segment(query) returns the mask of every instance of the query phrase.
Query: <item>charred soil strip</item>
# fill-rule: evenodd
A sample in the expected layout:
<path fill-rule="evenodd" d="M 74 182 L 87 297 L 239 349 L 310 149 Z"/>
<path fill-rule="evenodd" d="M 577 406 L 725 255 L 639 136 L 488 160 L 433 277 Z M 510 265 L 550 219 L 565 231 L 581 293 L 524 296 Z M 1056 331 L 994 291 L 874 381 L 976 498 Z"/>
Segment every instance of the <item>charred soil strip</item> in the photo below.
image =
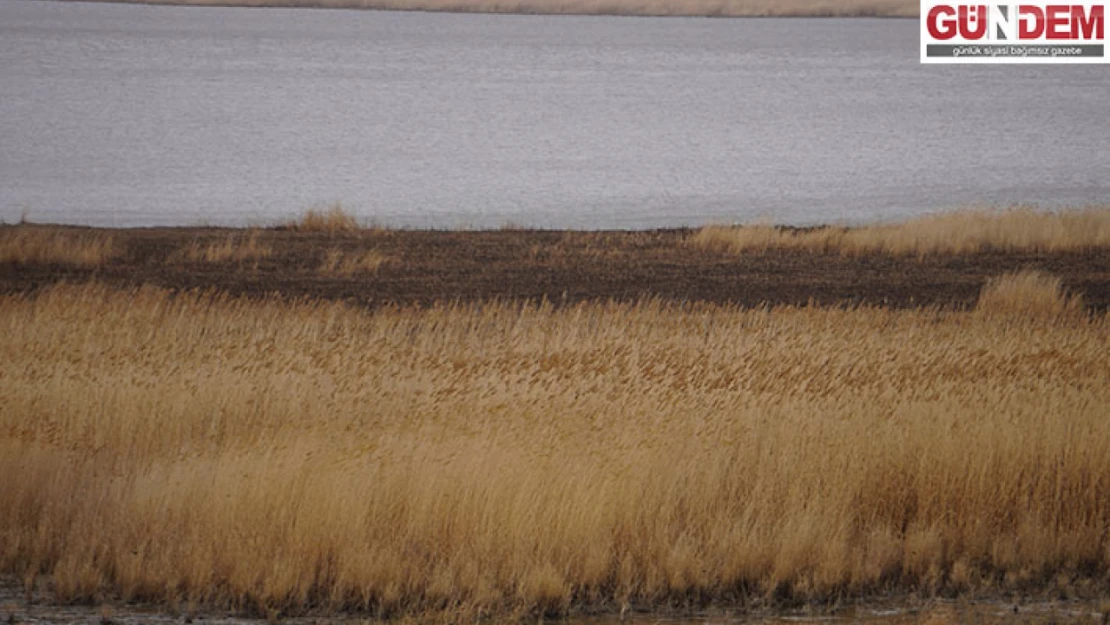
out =
<path fill-rule="evenodd" d="M 705 251 L 685 245 L 689 230 L 587 232 L 526 230 L 466 231 L 367 230 L 335 234 L 274 229 L 257 230 L 257 241 L 273 250 L 264 258 L 210 262 L 175 259 L 186 246 L 211 244 L 246 235 L 246 230 L 207 228 L 172 228 L 101 230 L 48 226 L 52 230 L 81 233 L 98 232 L 112 237 L 121 254 L 101 266 L 84 270 L 63 265 L 6 263 L 0 266 L 0 293 L 29 293 L 60 281 L 81 282 L 92 280 L 115 286 L 155 285 L 173 289 L 214 289 L 234 295 L 260 296 L 275 293 L 291 297 L 339 299 L 371 307 L 504 299 L 573 303 L 602 300 L 630 301 L 646 298 L 753 306 L 787 304 L 870 304 L 900 307 L 972 305 L 987 278 L 1019 269 L 1041 269 L 1060 277 L 1068 289 L 1082 293 L 1089 308 L 1105 311 L 1110 304 L 1110 249 L 1070 253 L 986 253 L 909 258 L 875 255 L 853 258 L 839 255 L 772 251 L 764 254 L 738 255 Z M 345 275 L 320 269 L 330 252 L 355 253 L 375 250 L 384 259 L 379 268 Z"/>

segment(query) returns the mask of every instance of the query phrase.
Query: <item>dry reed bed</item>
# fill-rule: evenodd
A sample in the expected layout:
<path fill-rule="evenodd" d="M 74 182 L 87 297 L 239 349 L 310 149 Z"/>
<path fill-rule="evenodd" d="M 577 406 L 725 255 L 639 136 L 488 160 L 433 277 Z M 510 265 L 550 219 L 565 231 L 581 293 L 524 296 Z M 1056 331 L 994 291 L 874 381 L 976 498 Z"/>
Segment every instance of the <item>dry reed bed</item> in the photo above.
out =
<path fill-rule="evenodd" d="M 262 240 L 260 231 L 251 229 L 244 233 L 233 233 L 202 240 L 191 241 L 168 255 L 165 260 L 166 265 L 209 264 L 214 265 L 231 263 L 238 265 L 240 269 L 260 269 L 260 263 L 275 256 L 274 245 Z M 390 261 L 389 257 L 375 248 L 367 250 L 347 250 L 334 246 L 320 251 L 318 265 L 305 268 L 321 276 L 340 277 L 350 277 L 362 274 L 375 274 Z"/>
<path fill-rule="evenodd" d="M 0 226 L 0 265 L 48 264 L 86 268 L 100 266 L 119 255 L 119 250 L 112 236 L 103 232 L 21 224 L 16 226 Z"/>
<path fill-rule="evenodd" d="M 1062 321 L 1080 319 L 1085 315 L 1083 294 L 1069 292 L 1058 277 L 1038 270 L 1025 270 L 1020 272 L 1004 274 L 988 280 L 982 289 L 974 312 L 981 316 L 1009 319 L 1022 316 L 1043 321 L 1057 320 Z"/>
<path fill-rule="evenodd" d="M 851 256 L 876 253 L 910 256 L 937 254 L 962 254 L 986 251 L 1031 251 L 1058 252 L 1110 247 L 1110 207 L 1049 212 L 1027 209 L 995 210 L 972 210 L 934 214 L 900 223 L 866 226 L 855 228 L 830 227 L 796 230 L 757 225 L 735 227 L 707 226 L 691 236 L 688 243 L 699 248 L 737 253 L 761 252 L 772 249 L 783 249 L 825 253 L 831 252 Z"/>
<path fill-rule="evenodd" d="M 241 263 L 264 260 L 271 257 L 274 252 L 272 245 L 261 240 L 261 231 L 252 227 L 245 232 L 225 235 L 208 241 L 192 241 L 169 255 L 165 261 L 169 264 L 192 263 Z"/>
<path fill-rule="evenodd" d="M 61 601 L 114 597 L 221 604 L 273 614 L 311 609 L 355 609 L 377 614 L 513 614 L 794 598 L 819 598 L 900 589 L 933 591 L 1106 588 L 1110 566 L 1110 355 L 1109 320 L 1069 308 L 956 312 L 817 309 L 744 310 L 652 303 L 554 308 L 508 303 L 366 313 L 337 303 L 233 300 L 223 296 L 61 285 L 31 297 L 0 298 L 0 570 L 30 582 L 46 573 Z"/>
<path fill-rule="evenodd" d="M 150 4 L 182 4 L 186 5 L 304 7 L 496 13 L 612 15 L 755 17 L 787 16 L 890 17 L 917 17 L 920 4 L 907 0 L 117 0 Z"/>
<path fill-rule="evenodd" d="M 342 277 L 349 277 L 361 274 L 375 274 L 390 260 L 387 256 L 376 249 L 352 251 L 333 246 L 324 251 L 316 272 L 322 275 Z M 356 217 L 350 213 L 338 202 L 326 208 L 316 208 L 307 210 L 299 219 L 285 224 L 281 227 L 297 231 L 324 233 L 332 236 L 356 234 L 366 230 Z M 378 229 L 375 225 L 370 229 Z"/>
<path fill-rule="evenodd" d="M 343 208 L 341 204 L 335 203 L 326 208 L 314 208 L 306 210 L 299 219 L 286 223 L 282 227 L 293 230 L 309 232 L 321 232 L 330 234 L 351 233 L 359 231 L 362 227 L 357 218 Z"/>

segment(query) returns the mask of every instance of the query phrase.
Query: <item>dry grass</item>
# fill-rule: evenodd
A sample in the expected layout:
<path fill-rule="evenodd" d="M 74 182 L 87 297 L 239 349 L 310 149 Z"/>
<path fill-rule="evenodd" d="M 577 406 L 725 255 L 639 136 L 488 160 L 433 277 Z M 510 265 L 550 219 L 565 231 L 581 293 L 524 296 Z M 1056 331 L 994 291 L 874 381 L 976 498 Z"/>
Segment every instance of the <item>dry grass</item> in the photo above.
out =
<path fill-rule="evenodd" d="M 325 209 L 310 209 L 306 211 L 299 221 L 288 223 L 285 227 L 296 230 L 311 232 L 322 232 L 331 234 L 356 232 L 362 228 L 356 218 L 345 210 L 341 205 L 337 203 Z"/>
<path fill-rule="evenodd" d="M 102 232 L 71 230 L 31 225 L 0 226 L 0 265 L 49 264 L 88 268 L 101 267 L 119 254 L 113 237 Z"/>
<path fill-rule="evenodd" d="M 920 256 L 932 254 L 959 254 L 986 251 L 1034 251 L 1057 252 L 1110 247 L 1110 208 L 1042 212 L 1028 209 L 966 211 L 930 215 L 901 223 L 850 228 L 828 227 L 804 230 L 785 229 L 762 225 L 734 227 L 708 226 L 691 236 L 689 243 L 699 248 L 737 253 L 758 253 L 773 249 L 845 254 L 850 256 L 877 253 L 905 256 Z"/>
<path fill-rule="evenodd" d="M 273 250 L 271 245 L 261 240 L 261 233 L 252 229 L 243 234 L 230 234 L 211 241 L 194 241 L 178 250 L 167 258 L 167 262 L 173 264 L 185 262 L 190 263 L 217 263 L 257 261 L 266 259 L 272 256 Z"/>
<path fill-rule="evenodd" d="M 327 251 L 318 270 L 321 274 L 340 276 L 350 276 L 365 273 L 376 274 L 387 261 L 387 257 L 379 251 L 375 249 L 363 251 L 346 251 L 334 248 Z"/>
<path fill-rule="evenodd" d="M 977 313 L 988 316 L 1027 316 L 1052 321 L 1060 321 L 1081 318 L 1085 315 L 1082 295 L 1068 293 L 1064 288 L 1059 278 L 1034 269 L 1015 273 L 1009 273 L 990 280 L 982 290 L 976 308 Z"/>
<path fill-rule="evenodd" d="M 463 0 L 122 0 L 152 4 L 167 4 L 349 8 L 431 11 L 554 14 L 671 16 L 765 17 L 774 16 L 839 16 L 916 17 L 919 13 L 919 3 L 908 0 L 479 0 L 475 1 Z"/>
<path fill-rule="evenodd" d="M 366 313 L 337 303 L 235 300 L 221 295 L 177 294 L 146 288 L 126 293 L 97 286 L 58 286 L 36 295 L 0 297 L 0 569 L 27 580 L 50 574 L 59 600 L 141 599 L 222 604 L 276 615 L 307 609 L 360 609 L 376 615 L 439 613 L 517 615 L 591 607 L 683 605 L 765 598 L 820 598 L 904 589 L 924 592 L 1044 588 L 1060 579 L 1105 581 L 1110 570 L 1110 441 L 1110 330 L 1106 315 L 1063 322 L 1036 316 L 999 317 L 971 312 L 810 309 L 744 310 L 647 302 L 637 305 L 585 305 L 562 309 L 508 303 Z"/>

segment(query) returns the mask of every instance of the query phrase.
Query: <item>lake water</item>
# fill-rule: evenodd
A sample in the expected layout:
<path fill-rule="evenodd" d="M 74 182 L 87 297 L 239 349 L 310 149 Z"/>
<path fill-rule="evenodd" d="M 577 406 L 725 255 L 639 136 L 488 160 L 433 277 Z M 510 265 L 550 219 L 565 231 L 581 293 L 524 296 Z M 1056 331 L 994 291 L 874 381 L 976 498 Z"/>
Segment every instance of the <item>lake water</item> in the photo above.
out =
<path fill-rule="evenodd" d="M 1082 206 L 1110 201 L 1110 66 L 921 66 L 916 20 L 828 19 L 704 19 L 506 16 L 353 11 L 163 7 L 0 0 L 0 219 L 125 226 L 270 224 L 336 200 L 367 221 L 414 227 L 495 227 L 507 224 L 584 228 L 639 228 L 756 220 L 796 223 L 890 219 L 969 205 Z"/>

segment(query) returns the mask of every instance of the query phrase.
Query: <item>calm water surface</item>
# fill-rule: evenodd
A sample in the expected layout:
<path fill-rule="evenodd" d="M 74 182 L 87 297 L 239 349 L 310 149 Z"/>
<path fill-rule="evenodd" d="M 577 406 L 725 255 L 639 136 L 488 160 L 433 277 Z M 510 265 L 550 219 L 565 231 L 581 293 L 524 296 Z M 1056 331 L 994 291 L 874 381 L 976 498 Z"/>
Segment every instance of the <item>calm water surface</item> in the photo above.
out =
<path fill-rule="evenodd" d="M 590 228 L 636 228 L 761 219 L 790 223 L 891 219 L 967 205 L 1037 204 L 1045 207 L 1110 203 L 1110 68 L 1103 66 L 920 66 L 916 20 L 702 19 L 498 16 L 311 10 L 158 7 L 0 0 L 0 219 L 116 225 L 269 224 L 335 200 L 362 218 L 390 225 L 445 227 L 519 225 Z"/>

